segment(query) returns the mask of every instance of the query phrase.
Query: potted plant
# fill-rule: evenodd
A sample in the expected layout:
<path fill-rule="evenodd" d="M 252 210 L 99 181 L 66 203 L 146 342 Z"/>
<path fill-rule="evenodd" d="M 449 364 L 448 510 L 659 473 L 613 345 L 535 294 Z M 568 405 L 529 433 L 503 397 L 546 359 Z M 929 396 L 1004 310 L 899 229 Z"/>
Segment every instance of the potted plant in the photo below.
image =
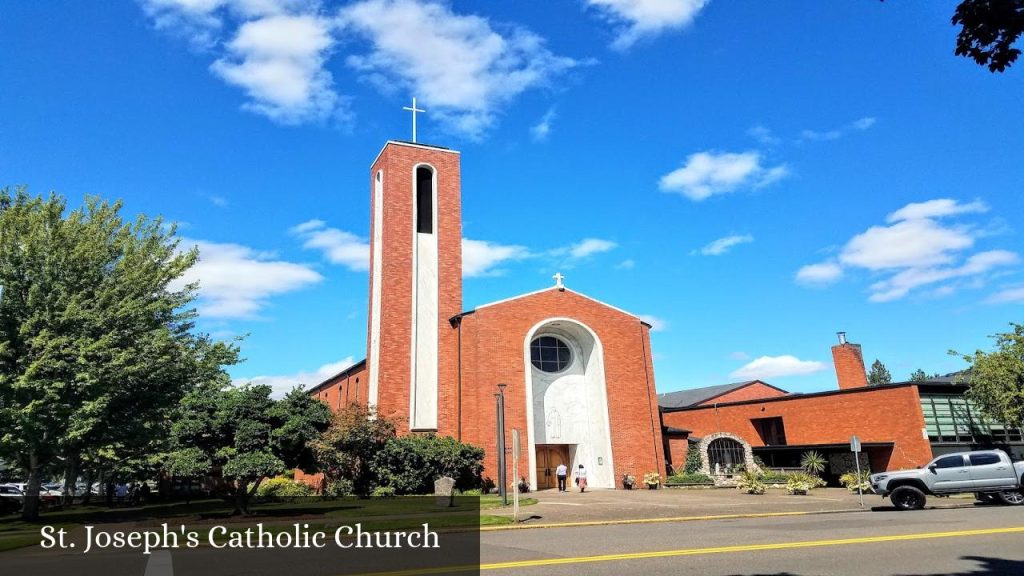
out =
<path fill-rule="evenodd" d="M 657 489 L 661 482 L 661 476 L 656 472 L 649 472 L 644 475 L 644 484 L 647 485 L 648 489 L 653 490 Z"/>
<path fill-rule="evenodd" d="M 628 490 L 632 490 L 636 483 L 636 478 L 632 475 L 627 473 L 623 477 L 622 482 L 624 489 Z"/>

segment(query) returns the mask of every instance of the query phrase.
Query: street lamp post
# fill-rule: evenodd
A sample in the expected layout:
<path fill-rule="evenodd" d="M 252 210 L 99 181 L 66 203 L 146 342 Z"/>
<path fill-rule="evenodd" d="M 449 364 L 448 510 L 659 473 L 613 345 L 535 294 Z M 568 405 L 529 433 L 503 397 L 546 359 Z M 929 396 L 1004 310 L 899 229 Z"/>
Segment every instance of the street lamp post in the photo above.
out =
<path fill-rule="evenodd" d="M 507 479 L 506 470 L 504 408 L 504 390 L 507 385 L 502 383 L 497 384 L 499 392 L 495 394 L 496 404 L 498 469 L 499 485 L 499 494 L 501 497 L 503 505 L 507 505 Z"/>

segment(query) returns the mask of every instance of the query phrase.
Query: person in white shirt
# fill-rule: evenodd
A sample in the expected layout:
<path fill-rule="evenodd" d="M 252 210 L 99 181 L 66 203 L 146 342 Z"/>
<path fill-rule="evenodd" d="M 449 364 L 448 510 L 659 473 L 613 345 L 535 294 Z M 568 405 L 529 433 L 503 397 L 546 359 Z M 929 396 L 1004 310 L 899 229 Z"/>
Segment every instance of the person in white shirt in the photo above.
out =
<path fill-rule="evenodd" d="M 556 468 L 556 475 L 558 483 L 558 492 L 565 492 L 566 490 L 567 467 L 564 463 L 560 463 Z"/>
<path fill-rule="evenodd" d="M 578 469 L 576 473 L 576 482 L 582 494 L 585 490 L 587 483 L 587 472 L 583 464 L 579 464 Z"/>

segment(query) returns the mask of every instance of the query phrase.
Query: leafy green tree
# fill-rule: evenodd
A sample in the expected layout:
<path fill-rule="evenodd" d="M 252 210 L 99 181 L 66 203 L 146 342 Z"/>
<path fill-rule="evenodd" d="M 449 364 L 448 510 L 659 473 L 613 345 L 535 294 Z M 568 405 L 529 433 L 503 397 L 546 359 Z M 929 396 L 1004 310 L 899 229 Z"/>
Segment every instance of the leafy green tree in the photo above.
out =
<path fill-rule="evenodd" d="M 373 460 L 372 467 L 382 485 L 391 487 L 399 494 L 427 494 L 433 491 L 434 481 L 444 475 L 456 479 L 456 487 L 464 490 L 480 486 L 484 450 L 449 437 L 432 434 L 410 435 L 390 439 Z"/>
<path fill-rule="evenodd" d="M 698 473 L 702 469 L 703 463 L 699 448 L 699 444 L 695 443 L 689 443 L 683 471 L 688 474 Z"/>
<path fill-rule="evenodd" d="M 220 360 L 235 353 L 230 346 L 214 343 L 193 333 L 195 285 L 176 289 L 174 283 L 196 260 L 196 251 L 179 251 L 173 226 L 142 216 L 127 222 L 120 217 L 121 203 L 88 198 L 82 207 L 69 212 L 62 196 L 32 197 L 23 189 L 0 191 L 0 455 L 16 463 L 29 480 L 23 514 L 26 519 L 38 518 L 38 491 L 44 472 L 63 458 L 66 476 L 72 483 L 84 452 L 143 444 L 158 435 L 160 427 L 186 390 L 204 376 L 197 350 L 215 351 Z"/>
<path fill-rule="evenodd" d="M 1016 61 L 1022 51 L 1014 46 L 1024 31 L 1024 0 L 964 0 L 958 5 L 952 18 L 952 24 L 962 26 L 956 41 L 955 55 L 972 58 L 978 64 L 986 67 L 992 72 L 1002 72 Z"/>
<path fill-rule="evenodd" d="M 950 350 L 950 354 L 960 357 L 970 365 L 969 370 L 958 379 L 967 381 L 970 385 L 968 396 L 991 420 L 1016 425 L 1024 424 L 1024 325 L 1011 323 L 1012 331 L 991 336 L 995 341 L 995 349 L 990 352 L 978 350 L 971 354 L 961 354 Z"/>
<path fill-rule="evenodd" d="M 264 478 L 272 477 L 292 468 L 299 468 L 309 472 L 316 471 L 310 444 L 328 427 L 331 417 L 330 410 L 325 404 L 296 388 L 280 400 L 271 399 L 271 388 L 266 385 L 249 385 L 233 387 L 222 382 L 196 389 L 184 398 L 171 431 L 173 447 L 166 460 L 169 472 L 191 478 L 215 473 L 217 469 L 232 488 L 236 514 L 249 514 L 249 499 L 255 494 Z"/>
<path fill-rule="evenodd" d="M 312 446 L 320 471 L 324 474 L 325 492 L 332 492 L 331 486 L 340 483 L 350 483 L 353 493 L 367 497 L 377 484 L 377 478 L 371 465 L 375 456 L 384 449 L 388 441 L 396 437 L 395 424 L 390 419 L 376 414 L 365 406 L 353 403 L 335 413 L 328 429 Z"/>
<path fill-rule="evenodd" d="M 868 374 L 868 384 L 871 386 L 875 386 L 889 384 L 892 382 L 891 374 L 885 366 L 877 358 L 872 364 Z"/>

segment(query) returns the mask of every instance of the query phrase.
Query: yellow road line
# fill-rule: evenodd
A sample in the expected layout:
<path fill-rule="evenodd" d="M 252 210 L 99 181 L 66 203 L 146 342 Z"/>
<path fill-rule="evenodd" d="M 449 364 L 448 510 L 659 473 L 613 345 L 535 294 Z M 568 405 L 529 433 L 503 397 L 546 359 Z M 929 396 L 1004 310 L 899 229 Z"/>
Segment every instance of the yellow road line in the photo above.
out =
<path fill-rule="evenodd" d="M 1024 526 L 1016 527 L 880 536 L 854 538 L 757 544 L 702 548 L 693 548 L 672 550 L 573 557 L 537 559 L 531 560 L 502 562 L 479 565 L 455 566 L 373 573 L 373 576 L 413 576 L 491 570 L 499 570 L 614 561 L 649 559 L 713 554 L 781 550 L 918 540 L 1017 533 L 1024 533 Z"/>

